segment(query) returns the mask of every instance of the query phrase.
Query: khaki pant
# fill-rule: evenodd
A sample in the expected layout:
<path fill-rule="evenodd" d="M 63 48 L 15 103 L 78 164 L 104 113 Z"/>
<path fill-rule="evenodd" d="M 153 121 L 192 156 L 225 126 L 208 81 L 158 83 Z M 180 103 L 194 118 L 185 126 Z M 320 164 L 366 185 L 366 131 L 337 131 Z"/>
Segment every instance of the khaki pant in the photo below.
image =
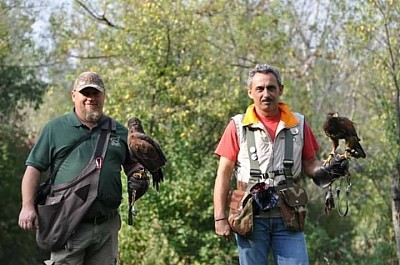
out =
<path fill-rule="evenodd" d="M 113 265 L 117 264 L 118 256 L 118 232 L 121 226 L 121 221 L 118 213 L 115 217 L 99 225 L 84 223 L 79 224 L 72 236 L 68 239 L 66 247 L 67 249 L 51 252 L 50 260 L 45 261 L 45 265 Z"/>

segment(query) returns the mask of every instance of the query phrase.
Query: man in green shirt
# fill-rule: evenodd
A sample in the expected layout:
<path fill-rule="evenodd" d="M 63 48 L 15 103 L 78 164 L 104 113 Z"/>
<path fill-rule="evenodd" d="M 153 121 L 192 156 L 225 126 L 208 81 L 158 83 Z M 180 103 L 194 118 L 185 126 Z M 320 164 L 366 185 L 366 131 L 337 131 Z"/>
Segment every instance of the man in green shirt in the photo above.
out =
<path fill-rule="evenodd" d="M 74 104 L 74 110 L 70 113 L 53 119 L 44 126 L 37 140 L 26 161 L 27 167 L 22 182 L 22 206 L 19 217 L 19 226 L 25 230 L 31 230 L 39 227 L 39 221 L 35 206 L 36 188 L 40 180 L 40 173 L 49 170 L 53 170 L 58 164 L 62 163 L 58 170 L 55 180 L 55 185 L 71 181 L 82 171 L 91 159 L 101 130 L 100 126 L 104 120 L 109 119 L 102 113 L 105 99 L 105 86 L 100 76 L 93 72 L 84 72 L 76 79 L 74 87 L 71 93 Z M 131 159 L 127 143 L 128 129 L 120 123 L 116 121 L 116 128 L 111 133 L 107 149 L 100 172 L 97 197 L 66 244 L 65 249 L 53 251 L 50 260 L 45 264 L 116 264 L 118 252 L 118 233 L 121 223 L 119 215 L 117 210 L 122 200 L 121 166 L 128 177 L 141 165 Z M 74 145 L 76 141 L 91 132 L 90 137 L 75 148 L 71 152 L 63 162 L 63 159 L 67 149 Z"/>

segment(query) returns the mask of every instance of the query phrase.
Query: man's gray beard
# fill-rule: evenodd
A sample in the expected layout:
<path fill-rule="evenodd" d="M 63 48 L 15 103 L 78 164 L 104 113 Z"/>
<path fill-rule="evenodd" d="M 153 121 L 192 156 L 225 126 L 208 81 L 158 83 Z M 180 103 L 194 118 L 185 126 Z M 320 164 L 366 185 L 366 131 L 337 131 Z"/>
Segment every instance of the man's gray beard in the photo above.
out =
<path fill-rule="evenodd" d="M 86 113 L 86 119 L 87 121 L 95 123 L 96 122 L 101 118 L 102 114 L 100 111 L 92 111 L 94 112 Z"/>

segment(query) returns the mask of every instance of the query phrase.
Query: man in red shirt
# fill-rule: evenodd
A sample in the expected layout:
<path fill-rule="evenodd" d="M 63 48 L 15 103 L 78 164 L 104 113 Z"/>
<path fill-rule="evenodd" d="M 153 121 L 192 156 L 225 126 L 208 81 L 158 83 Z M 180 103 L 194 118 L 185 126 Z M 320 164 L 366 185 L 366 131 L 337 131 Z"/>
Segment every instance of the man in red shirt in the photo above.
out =
<path fill-rule="evenodd" d="M 259 168 L 266 180 L 274 173 L 273 180 L 268 183 L 273 187 L 278 185 L 277 179 L 286 180 L 284 174 L 279 174 L 275 172 L 283 172 L 284 167 L 283 163 L 285 151 L 285 129 L 290 129 L 294 137 L 293 146 L 293 160 L 292 173 L 295 184 L 300 179 L 301 171 L 310 176 L 315 176 L 316 181 L 332 180 L 332 170 L 344 170 L 340 168 L 324 167 L 322 162 L 314 157 L 319 149 L 318 144 L 310 128 L 303 115 L 292 112 L 288 106 L 279 100 L 284 89 L 279 72 L 275 67 L 265 64 L 260 64 L 250 71 L 247 86 L 248 95 L 253 101 L 244 114 L 239 114 L 232 118 L 223 135 L 215 152 L 219 157 L 219 165 L 214 188 L 214 207 L 215 229 L 217 235 L 229 238 L 232 236 L 232 230 L 229 224 L 226 212 L 231 176 L 235 175 L 239 187 L 246 187 L 249 182 L 251 166 L 250 159 L 250 148 L 247 144 L 246 131 L 250 128 L 254 131 L 255 145 L 254 155 L 259 164 Z M 304 231 L 290 231 L 285 226 L 279 210 L 279 205 L 277 205 L 266 214 L 254 213 L 253 230 L 249 235 L 240 235 L 235 233 L 239 254 L 240 265 L 261 264 L 268 264 L 268 253 L 271 248 L 276 264 L 308 264 L 308 261 Z"/>

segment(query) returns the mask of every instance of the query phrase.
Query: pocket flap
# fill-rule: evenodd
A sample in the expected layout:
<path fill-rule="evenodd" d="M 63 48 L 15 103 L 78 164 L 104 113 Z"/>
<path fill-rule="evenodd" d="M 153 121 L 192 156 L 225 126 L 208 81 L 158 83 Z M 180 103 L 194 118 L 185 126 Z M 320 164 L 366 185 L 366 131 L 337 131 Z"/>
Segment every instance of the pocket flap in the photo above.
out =
<path fill-rule="evenodd" d="M 246 192 L 247 191 L 238 190 L 234 190 L 231 195 L 231 198 L 229 206 L 232 209 L 240 209 L 245 202 L 247 201 L 247 197 L 251 196 L 252 195 Z"/>
<path fill-rule="evenodd" d="M 45 205 L 53 205 L 58 203 L 62 201 L 64 197 L 63 195 L 60 195 L 56 196 L 49 196 L 46 198 L 46 202 Z"/>
<path fill-rule="evenodd" d="M 280 192 L 283 198 L 289 206 L 293 207 L 298 206 L 302 206 L 306 205 L 308 201 L 308 197 L 305 189 L 300 187 L 291 187 L 281 190 L 280 191 Z"/>

